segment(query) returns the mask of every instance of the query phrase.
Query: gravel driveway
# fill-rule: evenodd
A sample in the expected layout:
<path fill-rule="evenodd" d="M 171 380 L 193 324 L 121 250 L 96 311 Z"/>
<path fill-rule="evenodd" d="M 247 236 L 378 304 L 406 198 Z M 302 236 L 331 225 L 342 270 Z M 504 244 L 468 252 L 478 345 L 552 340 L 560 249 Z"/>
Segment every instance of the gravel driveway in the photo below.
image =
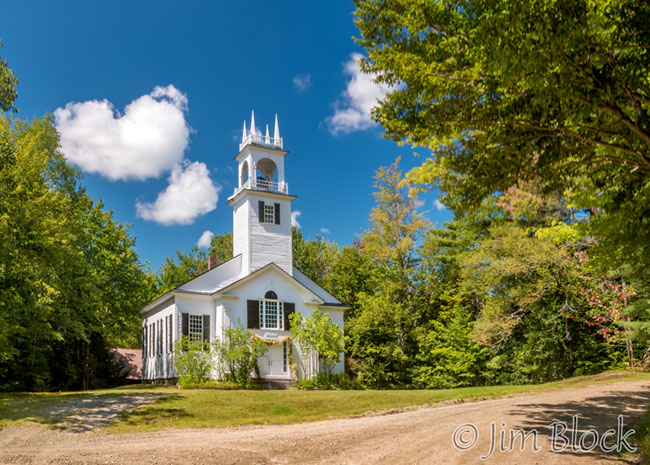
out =
<path fill-rule="evenodd" d="M 579 446 L 580 436 L 589 429 L 582 446 L 588 448 L 595 436 L 599 438 L 610 429 L 618 430 L 618 417 L 622 415 L 624 423 L 621 430 L 624 436 L 631 424 L 648 408 L 650 401 L 650 381 L 633 381 L 517 396 L 508 398 L 408 410 L 401 413 L 283 426 L 246 427 L 222 429 L 176 430 L 124 435 L 118 435 L 97 431 L 80 434 L 25 425 L 8 428 L 0 432 L 0 463 L 59 464 L 352 464 L 470 464 L 483 463 L 508 464 L 589 464 L 620 463 L 615 453 L 605 451 L 614 440 L 613 436 L 590 452 L 567 448 L 560 452 L 553 452 L 551 423 L 563 421 L 571 431 L 574 415 L 578 420 L 578 433 L 574 441 L 569 430 L 562 435 Z M 479 458 L 490 455 L 492 427 L 496 433 L 495 450 L 485 462 Z M 528 436 L 522 452 L 520 437 L 515 432 L 521 428 Z M 464 451 L 453 446 L 452 440 L 455 430 L 458 444 Z M 513 447 L 508 446 L 511 430 L 515 437 Z M 555 427 L 558 439 L 562 424 L 556 423 Z M 504 438 L 504 446 L 500 446 L 501 431 Z M 559 448 L 563 442 L 557 439 L 555 445 Z"/>

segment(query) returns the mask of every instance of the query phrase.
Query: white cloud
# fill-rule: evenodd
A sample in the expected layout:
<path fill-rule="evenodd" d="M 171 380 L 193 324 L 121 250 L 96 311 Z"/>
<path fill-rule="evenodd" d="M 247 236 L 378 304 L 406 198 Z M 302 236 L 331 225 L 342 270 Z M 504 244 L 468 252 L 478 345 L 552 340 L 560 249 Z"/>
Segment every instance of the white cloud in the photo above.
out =
<path fill-rule="evenodd" d="M 331 231 L 329 229 L 325 228 L 320 228 L 320 232 L 323 234 L 331 234 Z"/>
<path fill-rule="evenodd" d="M 207 230 L 202 233 L 202 234 L 198 240 L 196 245 L 200 248 L 209 248 L 210 246 L 211 240 L 214 235 L 214 233 L 208 230 Z"/>
<path fill-rule="evenodd" d="M 443 204 L 439 201 L 441 200 L 436 199 L 434 202 L 434 205 L 437 210 L 441 211 L 446 209 L 447 207 Z"/>
<path fill-rule="evenodd" d="M 66 158 L 86 172 L 97 173 L 111 180 L 126 179 L 143 179 L 160 176 L 171 169 L 182 160 L 189 141 L 190 129 L 185 119 L 188 104 L 186 96 L 172 85 L 165 87 L 156 86 L 150 94 L 141 96 L 126 106 L 121 115 L 108 100 L 93 100 L 82 102 L 70 102 L 63 108 L 56 109 L 54 113 L 56 126 L 61 135 L 61 145 Z"/>
<path fill-rule="evenodd" d="M 293 227 L 300 228 L 301 226 L 298 220 L 298 217 L 301 216 L 301 212 L 299 211 L 294 211 L 292 212 L 291 213 L 291 226 Z"/>
<path fill-rule="evenodd" d="M 367 129 L 374 125 L 370 115 L 372 109 L 377 103 L 378 99 L 383 98 L 390 89 L 381 86 L 373 82 L 375 75 L 362 73 L 358 61 L 362 56 L 355 52 L 344 66 L 344 72 L 349 78 L 346 89 L 342 94 L 342 98 L 334 104 L 335 113 L 326 120 L 331 133 L 334 135 Z"/>
<path fill-rule="evenodd" d="M 169 184 L 163 192 L 159 193 L 154 203 L 143 203 L 137 202 L 136 207 L 138 215 L 143 219 L 157 222 L 165 225 L 178 224 L 192 224 L 197 217 L 205 214 L 215 209 L 218 199 L 218 195 L 220 188 L 215 186 L 210 178 L 208 169 L 204 163 L 184 161 L 183 163 L 175 166 L 168 179 Z"/>
<path fill-rule="evenodd" d="M 311 78 L 311 74 L 301 74 L 303 75 L 298 75 L 293 78 L 293 84 L 296 89 L 300 92 L 302 92 L 308 89 L 312 86 Z"/>
<path fill-rule="evenodd" d="M 414 202 L 415 209 L 416 208 L 420 208 L 424 206 L 426 202 L 424 200 L 420 199 L 416 199 Z"/>

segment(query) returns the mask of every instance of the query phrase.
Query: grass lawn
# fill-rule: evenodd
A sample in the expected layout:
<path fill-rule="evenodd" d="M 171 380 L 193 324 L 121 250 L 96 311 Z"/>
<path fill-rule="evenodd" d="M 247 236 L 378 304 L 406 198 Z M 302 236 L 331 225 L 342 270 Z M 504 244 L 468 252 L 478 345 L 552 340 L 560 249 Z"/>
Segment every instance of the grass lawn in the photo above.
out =
<path fill-rule="evenodd" d="M 58 411 L 67 403 L 94 396 L 126 396 L 146 393 L 160 395 L 158 400 L 129 414 L 107 427 L 109 431 L 119 433 L 150 431 L 172 428 L 224 427 L 255 424 L 285 424 L 339 418 L 370 411 L 426 404 L 456 399 L 478 399 L 583 386 L 591 384 L 650 379 L 650 373 L 635 373 L 608 374 L 573 378 L 557 382 L 537 385 L 474 387 L 440 390 L 399 390 L 331 391 L 271 390 L 248 391 L 242 390 L 180 390 L 173 387 L 157 387 L 146 385 L 133 385 L 107 390 L 73 393 L 0 394 L 0 427 L 26 420 L 49 424 L 58 422 L 63 419 L 52 413 Z"/>

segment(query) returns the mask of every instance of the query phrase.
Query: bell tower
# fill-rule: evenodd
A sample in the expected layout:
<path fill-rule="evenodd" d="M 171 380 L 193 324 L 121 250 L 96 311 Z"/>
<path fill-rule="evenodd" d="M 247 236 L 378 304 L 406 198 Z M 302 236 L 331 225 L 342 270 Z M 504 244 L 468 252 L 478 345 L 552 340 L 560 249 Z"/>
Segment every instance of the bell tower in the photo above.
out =
<path fill-rule="evenodd" d="M 289 195 L 288 184 L 285 179 L 284 158 L 290 152 L 283 150 L 283 140 L 280 136 L 277 114 L 275 118 L 274 136 L 270 138 L 268 123 L 264 136 L 256 126 L 253 111 L 249 130 L 244 122 L 239 152 L 234 158 L 238 163 L 238 185 L 232 196 L 228 198 L 228 204 L 233 207 L 233 256 L 242 255 L 242 277 L 272 262 L 293 276 L 291 232 L 291 201 L 297 197 Z"/>

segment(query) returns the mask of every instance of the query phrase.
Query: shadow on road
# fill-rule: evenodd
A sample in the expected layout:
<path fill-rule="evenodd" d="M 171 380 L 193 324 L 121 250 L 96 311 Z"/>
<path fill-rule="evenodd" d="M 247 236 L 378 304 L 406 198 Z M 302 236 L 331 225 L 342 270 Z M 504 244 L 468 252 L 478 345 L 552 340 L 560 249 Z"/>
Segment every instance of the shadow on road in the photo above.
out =
<path fill-rule="evenodd" d="M 549 425 L 557 421 L 566 423 L 568 428 L 564 435 L 571 439 L 572 424 L 573 416 L 578 416 L 577 439 L 583 433 L 590 429 L 594 429 L 601 435 L 611 429 L 617 429 L 618 417 L 622 415 L 624 420 L 624 432 L 628 431 L 648 408 L 650 404 L 650 390 L 626 391 L 618 392 L 614 390 L 607 394 L 587 398 L 579 402 L 571 401 L 550 404 L 544 403 L 532 403 L 518 405 L 516 409 L 512 409 L 509 414 L 520 416 L 527 416 L 525 420 L 516 425 L 508 425 L 509 428 L 522 428 L 528 431 L 536 428 L 541 442 L 546 438 L 550 441 L 552 437 L 552 429 Z M 573 449 L 569 446 L 561 452 L 562 454 L 579 455 L 588 454 L 593 457 L 603 460 L 616 460 L 616 452 L 606 453 L 599 446 L 589 453 Z M 611 438 L 607 444 L 613 444 L 615 439 Z M 586 440 L 586 446 L 590 445 L 592 441 Z"/>

